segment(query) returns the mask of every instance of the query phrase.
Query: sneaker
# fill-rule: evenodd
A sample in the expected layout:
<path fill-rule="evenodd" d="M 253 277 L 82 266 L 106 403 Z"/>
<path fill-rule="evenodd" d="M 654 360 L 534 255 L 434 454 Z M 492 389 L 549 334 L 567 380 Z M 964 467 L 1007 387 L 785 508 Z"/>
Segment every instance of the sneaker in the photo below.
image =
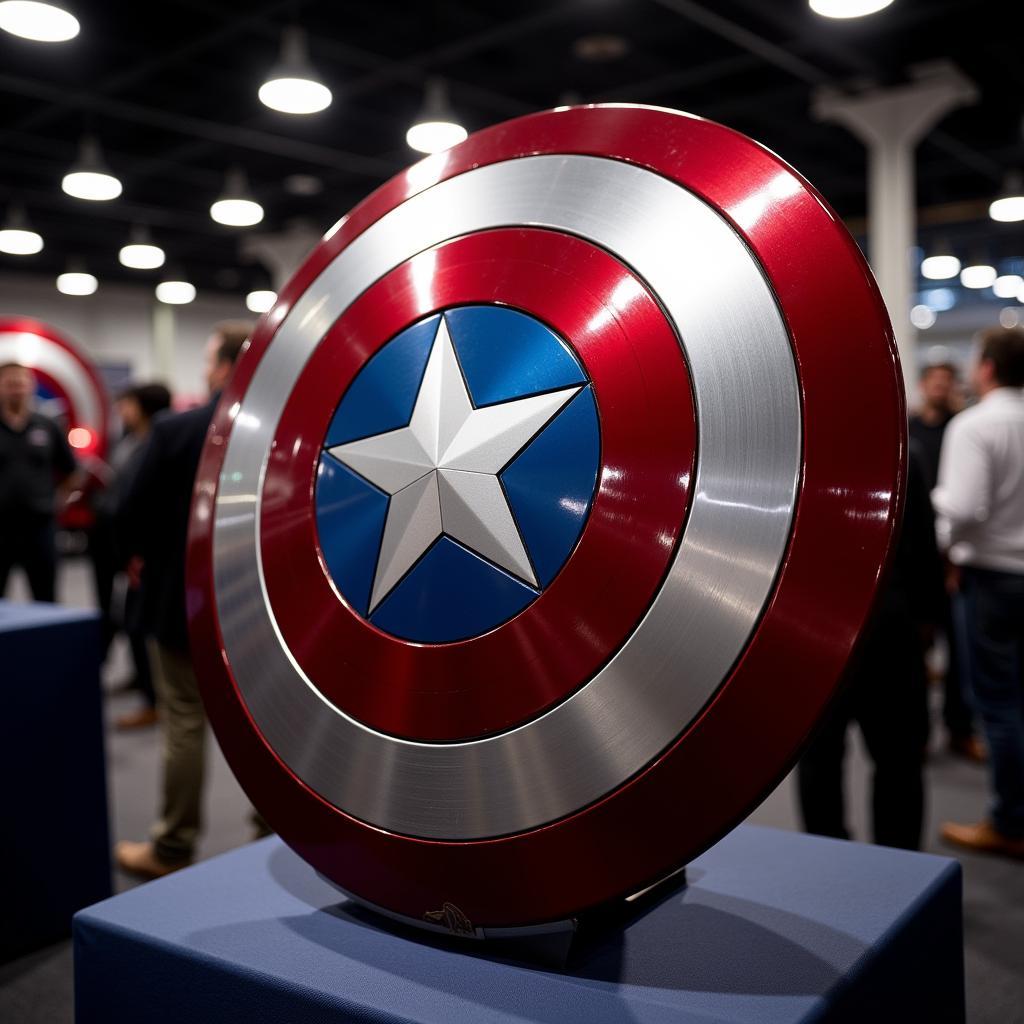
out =
<path fill-rule="evenodd" d="M 1018 838 L 1007 836 L 1001 833 L 990 823 L 986 822 L 970 825 L 947 822 L 941 827 L 940 836 L 949 843 L 979 852 L 987 852 L 1015 858 L 1024 859 L 1024 837 Z"/>
<path fill-rule="evenodd" d="M 191 864 L 191 859 L 172 862 L 165 861 L 157 856 L 154 846 L 151 842 L 142 842 L 120 841 L 115 845 L 114 855 L 117 865 L 126 872 L 147 879 L 153 879 L 165 876 Z"/>

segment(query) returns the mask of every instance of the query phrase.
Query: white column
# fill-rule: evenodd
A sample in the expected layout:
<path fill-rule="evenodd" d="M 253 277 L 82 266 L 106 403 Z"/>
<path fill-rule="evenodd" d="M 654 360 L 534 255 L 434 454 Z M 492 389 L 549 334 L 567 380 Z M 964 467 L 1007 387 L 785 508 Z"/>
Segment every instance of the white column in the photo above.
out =
<path fill-rule="evenodd" d="M 818 91 L 812 111 L 820 119 L 841 123 L 862 140 L 868 149 L 868 257 L 893 323 L 908 392 L 915 386 L 917 373 L 916 331 L 908 319 L 917 272 L 909 257 L 916 238 L 916 190 L 915 153 L 918 143 L 940 118 L 955 107 L 974 102 L 979 97 L 975 85 L 953 66 L 945 63 L 912 69 L 913 81 L 889 88 L 872 88 L 852 96 L 841 94 L 831 88 Z"/>
<path fill-rule="evenodd" d="M 174 353 L 175 341 L 175 311 L 172 305 L 155 300 L 153 304 L 152 331 L 152 370 L 151 377 L 166 382 L 168 386 L 173 388 L 175 377 Z"/>

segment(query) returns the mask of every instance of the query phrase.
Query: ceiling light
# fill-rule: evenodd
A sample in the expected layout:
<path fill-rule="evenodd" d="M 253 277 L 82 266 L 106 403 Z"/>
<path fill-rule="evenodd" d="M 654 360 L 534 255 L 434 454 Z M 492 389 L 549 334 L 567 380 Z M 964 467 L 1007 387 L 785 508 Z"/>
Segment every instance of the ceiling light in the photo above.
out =
<path fill-rule="evenodd" d="M 142 270 L 149 270 L 161 267 L 165 261 L 165 251 L 160 247 L 153 243 L 146 229 L 140 226 L 133 229 L 128 243 L 120 249 L 118 256 L 121 264 L 127 268 Z"/>
<path fill-rule="evenodd" d="M 924 278 L 935 280 L 942 280 L 956 277 L 961 269 L 961 262 L 955 255 L 933 255 L 924 259 L 921 264 L 921 273 Z"/>
<path fill-rule="evenodd" d="M 465 128 L 457 122 L 448 104 L 446 88 L 441 80 L 435 79 L 428 82 L 424 107 L 417 120 L 406 132 L 406 143 L 413 149 L 426 154 L 432 154 L 446 150 L 466 139 L 468 134 Z"/>
<path fill-rule="evenodd" d="M 992 286 L 994 294 L 1000 298 L 1016 298 L 1024 286 L 1024 277 L 1013 274 L 998 276 Z"/>
<path fill-rule="evenodd" d="M 18 206 L 12 206 L 9 211 L 7 219 L 0 231 L 0 252 L 15 255 L 33 255 L 41 251 L 43 247 L 43 239 L 38 233 L 32 230 L 26 219 L 23 209 Z"/>
<path fill-rule="evenodd" d="M 1024 183 L 1019 173 L 1008 176 L 1004 187 L 1003 194 L 992 202 L 989 207 L 989 214 L 992 219 L 999 222 L 1015 222 L 1024 220 Z"/>
<path fill-rule="evenodd" d="M 98 287 L 98 282 L 95 276 L 86 272 L 76 265 L 71 265 L 67 271 L 59 275 L 56 280 L 57 289 L 63 294 L 71 296 L 86 296 L 95 293 Z"/>
<path fill-rule="evenodd" d="M 999 314 L 999 323 L 1005 328 L 1012 328 L 1018 326 L 1021 320 L 1019 308 L 1014 307 L 1004 307 Z"/>
<path fill-rule="evenodd" d="M 184 280 L 175 278 L 162 281 L 156 287 L 156 297 L 161 302 L 174 305 L 187 304 L 193 301 L 196 296 L 196 289 L 192 284 Z"/>
<path fill-rule="evenodd" d="M 286 29 L 283 34 L 281 56 L 278 64 L 273 68 L 258 92 L 259 98 L 267 107 L 283 113 L 305 115 L 316 113 L 328 107 L 332 101 L 332 91 L 319 80 L 309 61 L 305 33 L 299 28 L 294 26 Z"/>
<path fill-rule="evenodd" d="M 248 310 L 256 314 L 260 314 L 266 312 L 272 308 L 275 302 L 277 297 L 275 292 L 271 290 L 260 289 L 249 292 L 246 298 L 246 305 Z"/>
<path fill-rule="evenodd" d="M 89 135 L 81 140 L 78 159 L 69 172 L 63 177 L 62 184 L 63 191 L 73 197 L 85 200 L 98 201 L 109 201 L 119 196 L 122 191 L 122 185 L 119 179 L 111 173 L 103 160 L 98 142 Z"/>
<path fill-rule="evenodd" d="M 861 17 L 875 13 L 882 10 L 891 5 L 894 0 L 809 0 L 809 5 L 812 11 L 825 17 L 837 19 L 845 19 Z"/>
<path fill-rule="evenodd" d="M 40 42 L 61 42 L 69 40 L 78 35 L 80 28 L 78 20 L 69 12 L 55 5 L 31 0 L 4 0 L 0 5 L 0 29 L 23 38 Z"/>
<path fill-rule="evenodd" d="M 916 327 L 920 329 L 927 329 L 933 326 L 936 321 L 936 312 L 927 305 L 921 304 L 913 307 L 910 314 L 911 323 Z"/>
<path fill-rule="evenodd" d="M 975 264 L 963 268 L 960 275 L 961 284 L 965 287 L 973 289 L 981 289 L 991 287 L 995 282 L 997 275 L 994 267 L 984 264 Z"/>
<path fill-rule="evenodd" d="M 227 226 L 242 227 L 252 226 L 262 221 L 264 214 L 263 207 L 251 197 L 245 175 L 241 169 L 236 168 L 228 171 L 224 191 L 220 198 L 211 205 L 210 212 L 212 219 Z"/>

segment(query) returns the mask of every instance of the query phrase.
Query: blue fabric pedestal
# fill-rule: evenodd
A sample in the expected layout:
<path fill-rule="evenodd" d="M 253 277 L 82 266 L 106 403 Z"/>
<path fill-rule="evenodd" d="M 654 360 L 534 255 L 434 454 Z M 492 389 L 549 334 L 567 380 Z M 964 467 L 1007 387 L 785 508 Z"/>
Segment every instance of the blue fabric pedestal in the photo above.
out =
<path fill-rule="evenodd" d="M 77 1024 L 174 1024 L 215 1021 L 225 1024 L 306 1024 L 310 1022 L 429 1022 L 433 1024 L 657 1022 L 697 1022 L 898 1021 L 963 1021 L 964 1009 L 960 869 L 950 860 L 742 825 L 689 867 L 689 883 L 627 926 L 598 941 L 581 963 L 562 973 L 491 958 L 478 947 L 399 932 L 345 900 L 276 838 L 263 840 L 84 910 L 74 920 Z"/>
<path fill-rule="evenodd" d="M 97 613 L 40 603 L 23 605 L 0 601 L 0 776 L 4 781 L 4 807 L 0 822 L 0 962 L 68 936 L 73 912 L 111 894 L 108 819 L 99 670 L 99 627 Z"/>

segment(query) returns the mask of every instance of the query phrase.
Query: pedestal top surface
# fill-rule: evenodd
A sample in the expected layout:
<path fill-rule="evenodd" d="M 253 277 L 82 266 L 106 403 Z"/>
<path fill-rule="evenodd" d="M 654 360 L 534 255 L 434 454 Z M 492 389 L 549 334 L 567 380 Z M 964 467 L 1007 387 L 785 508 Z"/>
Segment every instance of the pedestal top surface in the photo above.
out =
<path fill-rule="evenodd" d="M 177 949 L 184 957 L 216 960 L 235 973 L 264 975 L 276 985 L 315 992 L 338 1005 L 382 1014 L 355 1019 L 474 1021 L 587 1021 L 620 1020 L 796 1021 L 812 1018 L 878 948 L 886 946 L 907 918 L 957 878 L 958 865 L 949 859 L 742 825 L 689 867 L 688 883 L 622 930 L 607 936 L 580 964 L 564 974 L 490 958 L 477 946 L 462 947 L 477 955 L 454 953 L 450 942 L 391 928 L 345 899 L 275 837 L 255 843 L 95 905 L 78 916 L 79 935 L 105 932 Z"/>

